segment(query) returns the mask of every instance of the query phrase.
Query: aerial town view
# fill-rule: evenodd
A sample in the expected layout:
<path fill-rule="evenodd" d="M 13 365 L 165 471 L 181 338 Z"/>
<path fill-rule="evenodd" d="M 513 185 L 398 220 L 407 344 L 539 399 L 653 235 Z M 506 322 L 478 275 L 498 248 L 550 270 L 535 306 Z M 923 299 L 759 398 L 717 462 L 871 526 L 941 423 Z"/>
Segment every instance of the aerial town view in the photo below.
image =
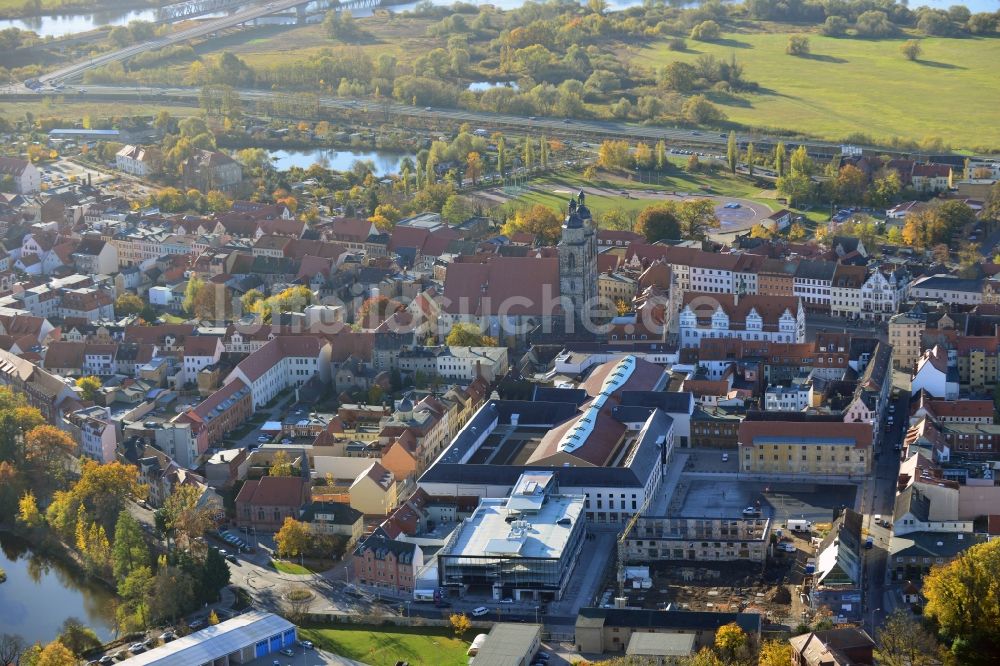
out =
<path fill-rule="evenodd" d="M 0 0 L 0 666 L 997 666 L 1000 655 L 1000 0 L 688 0 Z"/>

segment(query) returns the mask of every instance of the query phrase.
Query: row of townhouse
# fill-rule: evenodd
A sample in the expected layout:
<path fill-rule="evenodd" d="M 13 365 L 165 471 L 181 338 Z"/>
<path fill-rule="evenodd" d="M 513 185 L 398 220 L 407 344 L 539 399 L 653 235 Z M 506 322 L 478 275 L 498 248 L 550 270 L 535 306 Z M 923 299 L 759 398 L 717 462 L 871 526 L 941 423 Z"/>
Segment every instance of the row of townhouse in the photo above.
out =
<path fill-rule="evenodd" d="M 633 244 L 626 254 L 625 265 L 637 268 L 654 261 L 670 263 L 673 274 L 673 297 L 677 303 L 682 302 L 687 293 L 717 294 L 795 296 L 801 299 L 807 310 L 875 321 L 885 321 L 895 313 L 906 299 L 908 282 L 905 272 L 895 267 L 860 266 L 822 260 L 770 259 L 761 255 L 705 252 L 696 248 Z M 848 245 L 864 255 L 862 246 L 856 240 Z"/>
<path fill-rule="evenodd" d="M 800 343 L 805 341 L 805 313 L 801 299 L 796 297 L 755 295 L 743 296 L 735 294 L 709 294 L 690 292 L 684 294 L 684 299 L 678 318 L 678 333 L 681 348 L 698 347 L 704 339 L 740 339 L 750 341 L 766 341 L 790 343 Z"/>

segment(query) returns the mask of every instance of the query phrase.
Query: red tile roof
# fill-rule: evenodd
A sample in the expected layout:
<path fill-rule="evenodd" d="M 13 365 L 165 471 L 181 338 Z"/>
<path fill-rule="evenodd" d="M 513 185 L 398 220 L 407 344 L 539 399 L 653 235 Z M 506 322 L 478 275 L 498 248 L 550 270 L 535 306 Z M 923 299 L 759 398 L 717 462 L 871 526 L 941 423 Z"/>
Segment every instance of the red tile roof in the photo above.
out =
<path fill-rule="evenodd" d="M 507 315 L 514 316 L 525 315 L 529 316 L 550 315 L 558 313 L 560 309 L 556 302 L 560 296 L 558 258 L 491 257 L 486 263 L 454 263 L 449 265 L 446 273 L 444 295 L 444 309 L 447 313 L 478 315 L 498 312 L 505 307 Z"/>
<path fill-rule="evenodd" d="M 847 439 L 855 441 L 854 448 L 870 448 L 872 444 L 872 428 L 870 424 L 862 423 L 849 423 L 827 422 L 820 423 L 779 421 L 742 421 L 739 427 L 738 438 L 740 447 L 753 447 L 756 439 L 780 438 L 784 440 L 800 440 L 804 445 L 814 438 L 823 439 Z"/>
<path fill-rule="evenodd" d="M 306 481 L 300 477 L 278 477 L 266 476 L 258 480 L 249 480 L 245 482 L 236 499 L 237 503 L 246 503 L 256 506 L 276 506 L 301 507 L 304 502 L 307 488 Z"/>

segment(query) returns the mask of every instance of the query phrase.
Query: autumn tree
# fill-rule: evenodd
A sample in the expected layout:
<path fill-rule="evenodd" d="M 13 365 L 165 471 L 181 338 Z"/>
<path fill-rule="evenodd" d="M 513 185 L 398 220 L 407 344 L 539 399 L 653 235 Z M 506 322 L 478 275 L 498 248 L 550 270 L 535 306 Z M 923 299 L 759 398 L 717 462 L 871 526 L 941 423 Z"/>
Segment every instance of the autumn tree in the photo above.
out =
<path fill-rule="evenodd" d="M 286 517 L 280 529 L 274 536 L 275 541 L 279 555 L 286 558 L 301 557 L 308 549 L 311 537 L 309 526 L 305 523 L 298 521 L 291 517 Z"/>
<path fill-rule="evenodd" d="M 685 666 L 728 666 L 710 647 L 704 646 L 698 652 L 684 659 L 681 663 Z"/>
<path fill-rule="evenodd" d="M 450 615 L 449 621 L 456 637 L 460 638 L 471 629 L 471 622 L 467 615 L 463 613 L 455 613 Z"/>
<path fill-rule="evenodd" d="M 849 164 L 841 167 L 837 175 L 834 188 L 836 199 L 841 202 L 846 203 L 858 203 L 862 201 L 867 187 L 867 180 L 864 174 L 858 167 Z"/>
<path fill-rule="evenodd" d="M 163 510 L 165 515 L 167 527 L 173 532 L 175 538 L 180 545 L 188 545 L 205 534 L 213 525 L 212 509 L 201 505 L 202 493 L 197 487 L 189 485 L 180 485 L 173 488 L 169 496 L 165 500 Z"/>
<path fill-rule="evenodd" d="M 97 398 L 98 393 L 102 386 L 100 379 L 94 376 L 79 377 L 76 381 L 76 387 L 81 390 L 81 396 L 84 400 L 92 402 Z"/>
<path fill-rule="evenodd" d="M 642 141 L 636 144 L 633 157 L 637 169 L 650 169 L 653 165 L 653 152 L 651 147 Z"/>
<path fill-rule="evenodd" d="M 688 199 L 677 205 L 677 218 L 680 225 L 680 230 L 682 238 L 697 240 L 705 238 L 710 231 L 720 227 L 720 222 L 715 214 L 714 203 L 709 199 Z"/>
<path fill-rule="evenodd" d="M 734 622 L 722 626 L 716 631 L 715 642 L 715 646 L 721 656 L 725 659 L 734 661 L 744 656 L 749 647 L 749 639 L 746 633 Z"/>
<path fill-rule="evenodd" d="M 218 616 L 215 610 L 213 609 L 208 616 L 207 621 L 208 626 L 213 626 L 218 625 L 220 621 Z"/>
<path fill-rule="evenodd" d="M 923 627 L 918 620 L 902 609 L 896 609 L 877 630 L 877 651 L 878 663 L 884 666 L 932 666 L 941 663 L 937 656 L 940 646 L 934 636 Z"/>
<path fill-rule="evenodd" d="M 77 444 L 67 432 L 51 425 L 43 424 L 30 429 L 24 437 L 24 452 L 26 466 L 36 478 L 36 488 L 44 488 L 61 487 L 64 482 L 72 456 L 77 450 Z"/>
<path fill-rule="evenodd" d="M 805 56 L 809 54 L 810 50 L 809 38 L 807 36 L 800 34 L 794 34 L 789 36 L 786 48 L 786 54 L 796 56 Z"/>
<path fill-rule="evenodd" d="M 787 666 L 792 663 L 792 651 L 791 646 L 787 641 L 781 640 L 765 640 L 761 645 L 758 657 L 758 666 Z"/>
<path fill-rule="evenodd" d="M 126 316 L 139 314 L 145 308 L 146 304 L 139 296 L 131 292 L 124 292 L 119 294 L 115 301 L 115 314 L 118 316 Z"/>
<path fill-rule="evenodd" d="M 810 176 L 814 175 L 816 168 L 815 163 L 809 155 L 805 147 L 801 145 L 792 153 L 790 160 L 790 171 L 791 175 Z"/>
<path fill-rule="evenodd" d="M 77 657 L 58 639 L 42 648 L 33 662 L 33 666 L 76 666 L 77 662 Z"/>
<path fill-rule="evenodd" d="M 44 518 L 39 510 L 35 496 L 31 490 L 27 490 L 21 497 L 19 501 L 18 508 L 17 521 L 30 529 L 40 527 L 44 522 Z"/>
<path fill-rule="evenodd" d="M 918 60 L 922 52 L 922 48 L 919 40 L 911 39 L 900 45 L 900 51 L 907 60 L 914 61 Z"/>
<path fill-rule="evenodd" d="M 192 313 L 194 309 L 195 299 L 197 295 L 205 283 L 197 274 L 192 273 L 188 280 L 185 290 L 185 294 L 182 303 L 182 307 L 185 312 Z"/>
<path fill-rule="evenodd" d="M 653 243 L 665 239 L 671 240 L 680 238 L 680 226 L 674 205 L 668 202 L 655 204 L 647 207 L 641 211 L 637 218 L 635 227 L 636 231 L 646 237 L 648 242 Z"/>
<path fill-rule="evenodd" d="M 117 518 L 125 507 L 126 501 L 130 498 L 140 498 L 145 496 L 147 489 L 138 482 L 138 467 L 117 462 L 103 464 L 93 461 L 85 461 L 80 478 L 69 493 L 71 504 L 82 505 L 104 528 L 113 530 Z"/>
<path fill-rule="evenodd" d="M 466 156 L 466 165 L 465 174 L 472 182 L 473 186 L 476 186 L 483 172 L 483 163 L 482 158 L 479 152 L 473 151 Z"/>
<path fill-rule="evenodd" d="M 727 165 L 731 173 L 735 173 L 738 165 L 739 155 L 737 140 L 735 131 L 731 130 L 728 136 L 727 143 L 727 155 L 726 157 Z"/>
<path fill-rule="evenodd" d="M 294 475 L 292 464 L 289 456 L 287 452 L 282 450 L 275 453 L 272 460 L 271 465 L 268 472 L 270 476 L 274 476 L 289 477 Z"/>
<path fill-rule="evenodd" d="M 547 245 L 556 243 L 561 235 L 562 220 L 560 215 L 552 209 L 541 204 L 536 204 L 528 208 L 521 208 L 510 218 L 503 225 L 501 232 L 508 237 L 519 232 L 523 232 L 533 235 L 540 244 Z"/>
<path fill-rule="evenodd" d="M 791 241 L 801 241 L 807 239 L 807 234 L 806 230 L 800 222 L 794 222 L 789 229 L 788 234 L 788 239 Z"/>
<path fill-rule="evenodd" d="M 375 328 L 393 314 L 404 307 L 399 303 L 385 296 L 379 295 L 365 300 L 360 307 L 356 316 L 356 321 L 366 328 Z"/>
<path fill-rule="evenodd" d="M 774 169 L 778 178 L 784 177 L 786 173 L 787 159 L 787 153 L 785 143 L 780 140 L 775 147 L 774 158 Z"/>
<path fill-rule="evenodd" d="M 924 615 L 934 622 L 939 634 L 950 648 L 959 663 L 973 665 L 993 663 L 993 658 L 1000 648 L 1000 634 L 996 631 L 1000 623 L 1000 595 L 996 594 L 998 572 L 1000 568 L 1000 539 L 971 546 L 949 563 L 931 568 L 931 573 L 924 578 L 923 593 L 927 600 Z"/>
<path fill-rule="evenodd" d="M 618 169 L 625 169 L 629 168 L 631 160 L 629 143 L 624 140 L 604 140 L 598 149 L 598 154 L 597 163 L 600 167 L 611 170 Z"/>
<path fill-rule="evenodd" d="M 447 346 L 468 346 L 472 347 L 487 346 L 495 346 L 496 340 L 483 334 L 479 327 L 474 324 L 460 322 L 453 325 L 446 339 Z"/>
<path fill-rule="evenodd" d="M 150 614 L 152 618 L 174 620 L 189 609 L 195 597 L 195 582 L 192 576 L 177 566 L 167 563 L 166 558 L 161 556 L 157 571 L 152 581 L 152 591 L 150 599 Z"/>

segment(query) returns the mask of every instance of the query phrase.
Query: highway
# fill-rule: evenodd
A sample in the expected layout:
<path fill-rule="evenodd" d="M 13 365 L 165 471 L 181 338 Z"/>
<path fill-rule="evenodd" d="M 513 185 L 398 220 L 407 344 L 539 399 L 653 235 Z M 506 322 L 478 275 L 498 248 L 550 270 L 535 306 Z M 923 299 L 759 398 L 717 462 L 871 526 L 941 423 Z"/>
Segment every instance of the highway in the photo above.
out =
<path fill-rule="evenodd" d="M 166 36 L 129 46 L 93 57 L 37 77 L 39 81 L 45 84 L 64 82 L 80 77 L 86 71 L 115 62 L 127 59 L 143 52 L 156 49 L 198 38 L 271 14 L 283 12 L 303 3 L 303 0 L 277 0 L 243 10 L 228 16 L 205 22 L 197 26 L 176 32 Z"/>
<path fill-rule="evenodd" d="M 649 126 L 613 121 L 524 116 L 438 107 L 421 107 L 392 102 L 324 96 L 318 96 L 319 106 L 324 109 L 383 114 L 394 117 L 452 121 L 456 124 L 466 123 L 492 131 L 499 129 L 516 129 L 538 135 L 565 136 L 569 135 L 623 139 L 654 142 L 662 140 L 669 144 L 709 147 L 718 151 L 727 143 L 728 133 L 715 130 L 696 130 L 658 126 Z M 75 85 L 62 91 L 44 89 L 41 94 L 62 95 L 67 103 L 77 100 L 86 101 L 94 98 L 192 101 L 197 105 L 200 89 L 189 87 L 149 87 L 143 86 Z M 294 97 L 297 93 L 241 88 L 238 92 L 244 104 L 265 100 Z M 800 141 L 811 153 L 828 155 L 840 152 L 840 144 L 816 141 Z M 3 92 L 33 99 L 39 95 L 21 85 Z M 740 140 L 752 140 L 760 146 L 779 141 L 777 137 L 755 136 L 740 136 Z M 56 82 L 54 73 L 39 79 L 45 82 Z M 285 0 L 284 5 L 289 6 L 302 0 Z"/>

